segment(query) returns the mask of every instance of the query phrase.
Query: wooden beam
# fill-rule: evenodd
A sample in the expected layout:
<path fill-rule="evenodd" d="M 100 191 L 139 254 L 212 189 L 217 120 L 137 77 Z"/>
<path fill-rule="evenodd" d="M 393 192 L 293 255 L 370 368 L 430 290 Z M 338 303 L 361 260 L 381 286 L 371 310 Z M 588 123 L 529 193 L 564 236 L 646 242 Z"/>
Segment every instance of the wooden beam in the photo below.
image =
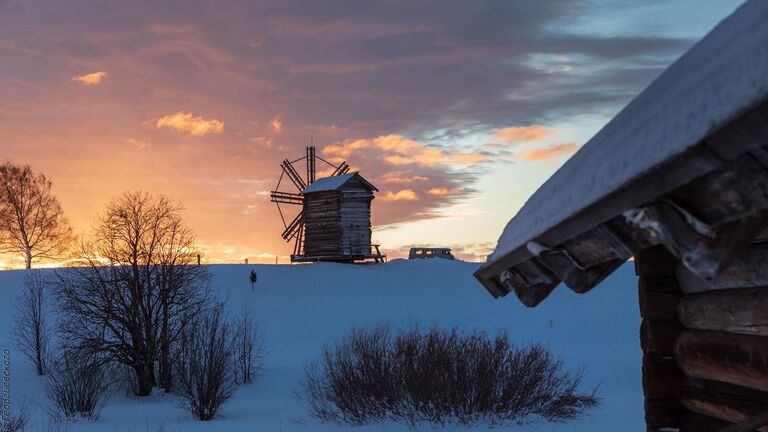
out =
<path fill-rule="evenodd" d="M 685 330 L 680 335 L 675 345 L 674 357 L 678 365 L 685 374 L 690 377 L 709 380 L 716 380 L 768 392 L 768 337 L 736 334 L 712 331 Z"/>
<path fill-rule="evenodd" d="M 768 393 L 726 383 L 714 381 L 691 379 L 685 379 L 680 388 L 680 399 L 683 406 L 694 412 L 726 421 L 732 423 L 742 422 L 762 413 L 768 410 Z M 760 430 L 768 431 L 768 427 Z"/>
<path fill-rule="evenodd" d="M 672 355 L 666 355 L 654 353 L 645 353 L 642 362 L 642 380 L 644 395 L 645 399 L 670 399 L 679 397 L 679 389 L 680 383 L 684 376 L 677 366 Z"/>
<path fill-rule="evenodd" d="M 686 296 L 682 298 L 678 306 L 677 313 L 679 319 L 683 326 L 690 329 L 719 331 L 751 335 L 768 336 L 768 288 L 746 288 L 743 289 L 722 290 Z"/>
<path fill-rule="evenodd" d="M 634 262 L 636 275 L 641 276 L 655 277 L 662 276 L 671 276 L 675 275 L 679 261 L 672 253 L 662 246 L 655 246 L 643 250 L 636 256 Z"/>
<path fill-rule="evenodd" d="M 740 288 L 768 287 L 768 242 L 755 245 L 751 245 L 748 250 L 741 254 L 728 265 L 724 267 L 718 275 L 708 280 L 699 277 L 682 265 L 677 269 L 676 276 L 682 291 L 687 294 L 717 290 Z"/>

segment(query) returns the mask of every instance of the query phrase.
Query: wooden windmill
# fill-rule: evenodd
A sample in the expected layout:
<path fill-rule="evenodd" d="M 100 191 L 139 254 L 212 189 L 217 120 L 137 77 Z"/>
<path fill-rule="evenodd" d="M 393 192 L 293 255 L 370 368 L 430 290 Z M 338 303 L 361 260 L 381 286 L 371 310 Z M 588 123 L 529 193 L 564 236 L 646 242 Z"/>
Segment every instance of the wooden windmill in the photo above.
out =
<path fill-rule="evenodd" d="M 276 187 L 271 193 L 271 201 L 276 203 L 280 216 L 285 228 L 281 236 L 288 242 L 294 242 L 294 248 L 291 257 L 291 262 L 324 261 L 349 262 L 372 259 L 376 261 L 384 260 L 385 256 L 380 253 L 378 246 L 371 243 L 371 233 L 370 210 L 374 192 L 379 190 L 357 172 L 350 172 L 350 166 L 345 162 L 335 165 L 316 155 L 314 146 L 308 146 L 304 157 L 294 160 L 285 159 L 281 164 L 282 171 Z M 316 163 L 317 159 L 332 168 L 331 175 L 316 180 Z M 301 210 L 289 222 L 280 204 L 295 206 L 301 206 Z M 280 188 L 286 176 L 297 190 L 293 192 L 280 191 Z M 302 177 L 295 165 L 303 161 L 306 165 L 306 176 Z"/>

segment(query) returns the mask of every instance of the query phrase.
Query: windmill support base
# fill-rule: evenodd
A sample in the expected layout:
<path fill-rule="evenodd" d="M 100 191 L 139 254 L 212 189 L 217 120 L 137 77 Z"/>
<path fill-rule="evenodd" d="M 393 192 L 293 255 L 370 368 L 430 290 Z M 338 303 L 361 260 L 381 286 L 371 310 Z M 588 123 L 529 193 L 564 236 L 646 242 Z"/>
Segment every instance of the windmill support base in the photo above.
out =
<path fill-rule="evenodd" d="M 313 256 L 291 255 L 291 262 L 326 262 L 349 263 L 372 261 L 377 263 L 382 262 L 386 262 L 386 255 L 379 253 L 377 254 L 345 255 L 331 256 L 333 255 L 325 256 Z"/>

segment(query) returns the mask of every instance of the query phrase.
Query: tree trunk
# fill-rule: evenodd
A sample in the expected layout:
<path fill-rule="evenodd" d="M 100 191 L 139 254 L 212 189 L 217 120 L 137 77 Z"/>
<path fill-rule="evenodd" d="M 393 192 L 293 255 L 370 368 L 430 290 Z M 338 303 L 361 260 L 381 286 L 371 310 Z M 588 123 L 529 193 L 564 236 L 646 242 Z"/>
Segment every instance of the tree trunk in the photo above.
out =
<path fill-rule="evenodd" d="M 163 305 L 163 314 L 160 346 L 161 356 L 160 363 L 161 385 L 166 393 L 170 393 L 172 386 L 172 378 L 170 362 L 169 315 L 167 301 L 165 301 Z"/>
<path fill-rule="evenodd" d="M 25 268 L 27 269 L 31 269 L 31 265 L 32 257 L 31 250 L 28 245 L 25 248 Z"/>

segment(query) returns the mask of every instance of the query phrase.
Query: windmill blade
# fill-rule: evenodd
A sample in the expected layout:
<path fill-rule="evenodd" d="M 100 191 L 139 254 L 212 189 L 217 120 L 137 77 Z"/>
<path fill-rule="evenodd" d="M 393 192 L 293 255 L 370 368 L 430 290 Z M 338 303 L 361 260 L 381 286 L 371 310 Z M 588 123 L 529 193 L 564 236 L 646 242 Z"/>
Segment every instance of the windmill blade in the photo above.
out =
<path fill-rule="evenodd" d="M 315 182 L 316 175 L 315 156 L 315 146 L 308 146 L 306 149 L 307 154 L 306 158 L 307 170 L 306 180 L 307 178 L 307 184 L 310 185 Z"/>
<path fill-rule="evenodd" d="M 303 191 L 307 186 L 301 177 L 295 169 L 291 163 L 291 162 L 286 159 L 282 162 L 281 166 L 284 172 L 294 184 L 298 189 L 299 191 Z"/>
<path fill-rule="evenodd" d="M 282 236 L 286 241 L 290 241 L 290 239 L 298 235 L 300 235 L 303 228 L 303 222 L 304 216 L 302 210 L 286 228 L 283 232 Z"/>
<path fill-rule="evenodd" d="M 331 176 L 342 175 L 348 173 L 351 168 L 345 161 L 341 163 L 331 175 Z"/>
<path fill-rule="evenodd" d="M 276 203 L 280 203 L 298 205 L 303 205 L 304 201 L 303 195 L 296 193 L 292 193 L 279 191 L 275 190 L 276 191 L 271 191 L 271 201 Z"/>

